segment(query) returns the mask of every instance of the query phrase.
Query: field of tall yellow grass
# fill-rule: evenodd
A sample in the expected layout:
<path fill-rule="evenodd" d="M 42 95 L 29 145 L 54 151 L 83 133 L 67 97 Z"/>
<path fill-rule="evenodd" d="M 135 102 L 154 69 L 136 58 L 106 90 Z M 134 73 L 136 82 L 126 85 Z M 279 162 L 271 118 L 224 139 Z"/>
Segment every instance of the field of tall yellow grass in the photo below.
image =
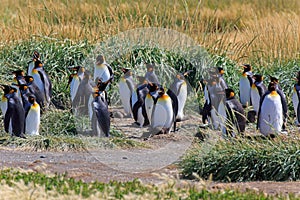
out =
<path fill-rule="evenodd" d="M 211 0 L 188 1 L 184 0 L 166 0 L 162 1 L 154 0 L 145 1 L 141 0 L 136 1 L 114 0 L 107 1 L 101 0 L 53 0 L 49 1 L 41 0 L 2 0 L 0 11 L 0 27 L 1 35 L 0 42 L 4 45 L 11 41 L 24 40 L 31 38 L 48 37 L 59 39 L 70 39 L 75 41 L 86 40 L 93 42 L 99 42 L 109 36 L 123 31 L 140 27 L 164 27 L 185 33 L 197 41 L 212 53 L 227 56 L 237 62 L 250 62 L 264 66 L 274 61 L 282 61 L 299 58 L 300 44 L 300 1 L 296 0 L 244 0 L 225 0 L 221 1 Z"/>

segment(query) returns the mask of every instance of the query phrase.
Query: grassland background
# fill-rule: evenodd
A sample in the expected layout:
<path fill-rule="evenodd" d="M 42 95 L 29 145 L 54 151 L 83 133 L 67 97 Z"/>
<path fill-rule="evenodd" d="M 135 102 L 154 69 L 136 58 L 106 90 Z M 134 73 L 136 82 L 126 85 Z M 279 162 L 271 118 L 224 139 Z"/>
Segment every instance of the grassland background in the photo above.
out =
<path fill-rule="evenodd" d="M 7 74 L 7 70 L 26 67 L 26 63 L 35 49 L 43 50 L 42 54 L 43 58 L 52 68 L 48 70 L 54 83 L 54 98 L 68 100 L 68 91 L 66 87 L 68 72 L 64 67 L 73 64 L 78 64 L 96 44 L 115 34 L 131 29 L 143 27 L 162 27 L 172 29 L 186 34 L 195 40 L 213 55 L 220 56 L 218 63 L 226 68 L 226 74 L 229 84 L 237 84 L 240 63 L 251 63 L 258 72 L 275 73 L 281 80 L 282 86 L 288 93 L 288 101 L 295 72 L 299 70 L 300 60 L 300 0 L 204 0 L 200 1 L 170 0 L 161 1 L 157 0 L 137 1 L 112 0 L 108 1 L 83 0 L 54 0 L 50 1 L 34 0 L 2 0 L 0 10 L 0 78 L 2 83 L 12 78 Z M 43 122 L 42 130 L 56 134 L 69 134 L 69 130 L 74 130 L 74 125 L 68 125 L 66 129 L 64 124 L 58 123 L 56 119 L 67 118 L 71 117 L 68 111 L 55 112 Z"/>

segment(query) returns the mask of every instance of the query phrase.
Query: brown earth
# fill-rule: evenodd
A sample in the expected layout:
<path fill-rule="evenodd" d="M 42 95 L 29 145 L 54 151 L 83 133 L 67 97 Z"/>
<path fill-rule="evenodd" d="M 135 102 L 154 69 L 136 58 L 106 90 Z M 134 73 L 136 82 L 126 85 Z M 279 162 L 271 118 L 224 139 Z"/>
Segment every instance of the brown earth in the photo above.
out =
<path fill-rule="evenodd" d="M 180 177 L 180 172 L 176 165 L 176 160 L 170 160 L 168 164 L 157 165 L 149 158 L 150 166 L 139 160 L 139 156 L 121 155 L 118 151 L 114 152 L 118 157 L 105 154 L 99 156 L 97 152 L 30 152 L 17 149 L 7 148 L 0 148 L 0 157 L 1 169 L 10 168 L 15 168 L 25 170 L 31 170 L 39 172 L 52 174 L 57 173 L 67 173 L 67 176 L 86 181 L 93 181 L 108 182 L 112 180 L 121 181 L 129 181 L 134 179 L 138 179 L 145 183 L 161 183 L 165 174 L 170 177 L 176 178 Z M 132 119 L 128 118 L 114 118 L 111 124 L 133 139 L 146 144 L 148 150 L 152 150 L 148 157 L 153 157 L 153 151 L 172 143 L 171 148 L 172 152 L 176 147 L 184 138 L 186 143 L 191 142 L 185 139 L 185 134 L 194 128 L 192 125 L 195 121 L 200 123 L 199 118 L 191 117 L 187 117 L 186 121 L 178 123 L 179 129 L 178 133 L 172 133 L 168 135 L 158 135 L 145 140 L 143 136 L 147 133 L 147 128 L 140 128 L 133 123 Z M 218 190 L 226 188 L 233 189 L 238 189 L 242 191 L 249 189 L 257 191 L 261 191 L 267 194 L 283 194 L 292 193 L 300 195 L 300 182 L 264 182 L 221 183 L 205 181 L 205 183 L 208 189 L 214 190 Z M 159 154 L 155 154 L 156 162 L 160 162 L 168 156 L 168 151 L 166 154 L 159 152 Z M 133 165 L 138 169 L 136 171 L 122 167 L 128 167 L 125 162 L 133 163 L 130 167 Z M 130 153 L 134 152 L 134 150 L 129 150 Z M 194 183 L 192 180 L 188 182 Z M 180 155 L 177 155 L 179 160 Z"/>

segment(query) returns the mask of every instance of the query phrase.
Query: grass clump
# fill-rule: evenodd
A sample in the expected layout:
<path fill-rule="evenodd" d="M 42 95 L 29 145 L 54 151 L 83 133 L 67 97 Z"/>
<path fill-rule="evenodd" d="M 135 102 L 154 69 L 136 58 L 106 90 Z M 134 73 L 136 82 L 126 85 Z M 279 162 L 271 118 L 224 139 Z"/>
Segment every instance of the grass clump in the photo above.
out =
<path fill-rule="evenodd" d="M 284 198 L 280 195 L 269 196 L 264 194 L 249 190 L 245 192 L 241 192 L 234 190 L 211 191 L 202 185 L 190 184 L 185 183 L 180 186 L 178 180 L 170 179 L 165 183 L 157 185 L 153 184 L 144 184 L 136 179 L 132 181 L 124 182 L 110 181 L 109 183 L 93 182 L 89 183 L 67 177 L 67 174 L 50 176 L 44 174 L 32 172 L 21 172 L 8 169 L 0 171 L 1 188 L 8 188 L 5 190 L 1 190 L 0 195 L 8 197 L 8 196 L 15 197 L 18 195 L 22 195 L 23 197 L 30 196 L 30 198 L 35 198 L 43 196 L 48 198 L 53 197 L 61 199 L 79 198 L 92 199 L 267 199 Z M 288 195 L 287 198 L 292 199 L 296 199 L 295 195 Z M 15 191 L 12 193 L 9 191 Z"/>
<path fill-rule="evenodd" d="M 189 152 L 181 162 L 182 174 L 184 178 L 192 178 L 194 173 L 205 179 L 209 178 L 212 174 L 213 180 L 225 182 L 254 181 L 261 181 L 265 180 L 272 181 L 300 180 L 300 159 L 299 142 L 292 137 L 283 139 L 277 138 L 275 140 L 261 139 L 255 140 L 255 141 L 247 139 L 234 139 L 230 141 L 224 140 L 220 140 L 213 144 L 200 144 Z"/>

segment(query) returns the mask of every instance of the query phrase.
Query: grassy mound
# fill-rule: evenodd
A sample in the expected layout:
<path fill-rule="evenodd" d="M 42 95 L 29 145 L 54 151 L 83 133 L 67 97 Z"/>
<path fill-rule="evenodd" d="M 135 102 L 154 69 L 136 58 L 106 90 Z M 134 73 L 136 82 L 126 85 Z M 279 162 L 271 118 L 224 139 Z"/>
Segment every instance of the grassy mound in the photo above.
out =
<path fill-rule="evenodd" d="M 291 138 L 275 138 L 274 140 L 266 139 L 261 139 L 251 140 L 247 139 L 221 140 L 209 143 L 201 144 L 191 150 L 185 157 L 181 163 L 182 173 L 185 178 L 192 178 L 194 172 L 202 178 L 206 179 L 212 175 L 213 180 L 225 182 L 250 181 L 259 181 L 266 180 L 275 181 L 298 180 L 300 179 L 300 162 L 299 139 Z"/>
<path fill-rule="evenodd" d="M 5 190 L 1 190 L 0 194 L 12 199 L 22 195 L 22 197 L 32 199 L 38 198 L 73 199 L 81 198 L 88 199 L 265 199 L 282 198 L 282 196 L 268 196 L 262 193 L 258 193 L 253 191 L 240 192 L 233 190 L 211 191 L 202 185 L 184 183 L 174 179 L 169 179 L 163 184 L 158 185 L 150 184 L 142 184 L 139 180 L 135 180 L 127 182 L 120 182 L 112 181 L 108 183 L 93 182 L 89 183 L 78 181 L 72 178 L 67 178 L 66 174 L 62 175 L 48 176 L 43 174 L 32 172 L 20 172 L 9 170 L 0 171 L 1 188 L 5 188 Z M 292 195 L 288 195 L 288 199 L 296 199 L 296 197 Z"/>

